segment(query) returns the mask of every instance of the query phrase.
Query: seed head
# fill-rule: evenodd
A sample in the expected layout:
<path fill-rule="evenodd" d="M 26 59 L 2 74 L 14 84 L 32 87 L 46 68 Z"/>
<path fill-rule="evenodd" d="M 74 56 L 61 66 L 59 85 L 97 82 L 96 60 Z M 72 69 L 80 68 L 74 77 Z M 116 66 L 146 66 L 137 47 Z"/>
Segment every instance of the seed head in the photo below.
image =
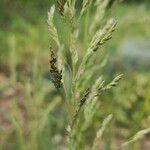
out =
<path fill-rule="evenodd" d="M 58 67 L 57 66 L 57 59 L 55 54 L 53 50 L 52 49 L 50 50 L 51 54 L 51 58 L 49 62 L 50 66 L 50 72 L 52 77 L 52 81 L 54 84 L 56 88 L 60 88 L 62 85 L 62 80 L 61 82 L 62 78 L 62 71 L 59 71 Z"/>

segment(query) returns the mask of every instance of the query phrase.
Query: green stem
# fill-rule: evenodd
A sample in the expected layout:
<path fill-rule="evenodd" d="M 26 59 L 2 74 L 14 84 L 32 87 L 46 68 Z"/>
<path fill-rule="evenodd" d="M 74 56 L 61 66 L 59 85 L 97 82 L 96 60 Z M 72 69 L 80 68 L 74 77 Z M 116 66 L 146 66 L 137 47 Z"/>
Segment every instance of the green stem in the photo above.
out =
<path fill-rule="evenodd" d="M 88 45 L 87 46 L 88 40 L 88 32 L 89 34 L 88 30 L 89 24 L 89 20 L 90 10 L 88 10 L 85 17 L 84 26 L 84 44 L 86 49 Z"/>
<path fill-rule="evenodd" d="M 63 87 L 59 89 L 60 94 L 61 94 L 63 100 L 65 100 L 66 110 L 68 111 L 69 125 L 72 121 L 72 112 L 71 107 L 69 101 L 67 97 L 66 91 L 64 87 Z"/>

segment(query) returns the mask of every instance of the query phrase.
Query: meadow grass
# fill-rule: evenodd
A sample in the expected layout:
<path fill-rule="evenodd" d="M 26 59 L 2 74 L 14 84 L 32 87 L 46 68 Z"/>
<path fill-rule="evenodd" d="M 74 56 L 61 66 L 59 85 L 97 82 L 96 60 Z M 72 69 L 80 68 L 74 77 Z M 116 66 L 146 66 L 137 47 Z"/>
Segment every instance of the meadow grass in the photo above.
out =
<path fill-rule="evenodd" d="M 20 94 L 15 94 L 9 98 L 11 105 L 5 114 L 9 121 L 9 126 L 1 126 L 0 133 L 0 149 L 4 150 L 10 149 L 19 150 L 42 149 L 46 150 L 53 149 L 115 149 L 120 148 L 124 149 L 138 149 L 139 140 L 149 133 L 149 113 L 150 99 L 149 84 L 147 84 L 149 80 L 149 76 L 132 74 L 124 78 L 117 88 L 113 88 L 108 94 L 108 90 L 116 85 L 122 76 L 109 75 L 107 74 L 102 75 L 106 67 L 106 61 L 110 62 L 105 54 L 104 50 L 111 47 L 112 49 L 120 40 L 122 34 L 128 34 L 124 32 L 128 23 L 128 33 L 144 34 L 146 37 L 150 34 L 145 21 L 138 23 L 135 17 L 126 21 L 126 19 L 119 20 L 119 28 L 113 33 L 114 37 L 110 42 L 106 42 L 111 39 L 116 23 L 113 18 L 107 23 L 107 19 L 112 9 L 106 9 L 109 1 L 97 1 L 94 5 L 89 1 L 85 0 L 82 7 L 77 12 L 74 8 L 74 2 L 69 1 L 63 4 L 59 3 L 51 8 L 48 19 L 50 35 L 50 53 L 51 81 L 56 85 L 57 91 L 49 81 L 48 62 L 49 57 L 46 21 L 44 23 L 38 22 L 39 26 L 35 26 L 17 17 L 17 21 L 13 23 L 12 28 L 14 28 L 13 33 L 10 33 L 1 31 L 2 41 L 1 54 L 1 60 L 10 71 L 7 76 L 6 82 L 2 82 L 0 86 L 0 93 L 3 97 L 5 91 L 9 93 L 12 89 L 17 93 L 19 88 L 22 96 L 17 96 Z M 124 13 L 128 16 L 130 12 L 136 16 L 134 12 L 137 8 L 133 6 L 127 7 L 123 5 L 116 9 L 119 15 Z M 148 11 L 141 8 L 141 15 L 147 16 Z M 122 139 L 121 143 L 128 141 L 122 145 L 114 141 Z M 132 21 L 137 23 L 132 31 Z M 20 64 L 22 70 L 18 69 Z M 100 6 L 98 2 L 102 2 Z M 127 141 L 128 137 L 131 140 Z M 7 95 L 5 99 L 7 102 Z M 134 136 L 137 131 L 138 133 Z"/>

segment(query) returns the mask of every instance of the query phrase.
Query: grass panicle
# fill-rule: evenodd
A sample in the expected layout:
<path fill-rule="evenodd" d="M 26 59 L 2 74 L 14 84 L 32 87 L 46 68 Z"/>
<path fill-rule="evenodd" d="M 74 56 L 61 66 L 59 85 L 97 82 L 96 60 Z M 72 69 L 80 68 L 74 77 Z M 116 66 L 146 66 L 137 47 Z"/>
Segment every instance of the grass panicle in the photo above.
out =
<path fill-rule="evenodd" d="M 83 135 L 87 130 L 90 126 L 100 105 L 99 97 L 102 92 L 112 88 L 117 85 L 122 76 L 120 75 L 115 78 L 112 82 L 107 85 L 104 85 L 104 81 L 102 75 L 96 76 L 97 70 L 104 66 L 103 63 L 107 61 L 101 61 L 101 63 L 96 63 L 92 62 L 96 58 L 93 54 L 98 52 L 96 51 L 109 40 L 112 38 L 112 35 L 116 27 L 116 21 L 112 19 L 109 20 L 104 27 L 96 32 L 93 37 L 91 34 L 88 38 L 92 40 L 88 44 L 86 51 L 81 58 L 79 58 L 78 43 L 80 36 L 81 31 L 79 25 L 83 14 L 87 12 L 87 17 L 92 15 L 90 11 L 95 2 L 87 0 L 83 0 L 82 7 L 80 14 L 78 16 L 75 6 L 75 1 L 67 0 L 69 1 L 60 0 L 62 1 L 58 1 L 56 6 L 64 21 L 67 29 L 68 27 L 68 37 L 70 38 L 70 42 L 67 45 L 58 39 L 59 35 L 57 31 L 53 22 L 54 10 L 54 5 L 51 9 L 48 19 L 52 39 L 57 43 L 59 43 L 58 50 L 57 54 L 61 53 L 61 57 L 66 60 L 71 60 L 64 64 L 63 65 L 63 73 L 58 68 L 58 58 L 53 50 L 51 50 L 51 56 L 50 65 L 51 69 L 50 71 L 52 76 L 52 80 L 56 88 L 60 88 L 65 89 L 64 98 L 66 98 L 68 114 L 70 116 L 71 120 L 67 129 L 68 133 L 69 143 L 69 147 L 71 150 L 84 149 L 84 144 L 85 140 Z M 111 116 L 107 117 L 102 125 L 102 127 L 97 134 L 96 140 L 101 137 L 103 131 L 111 118 Z M 106 7 L 109 1 L 96 1 L 100 3 L 99 4 L 103 3 L 103 9 L 100 15 L 104 16 Z M 90 23 L 88 27 L 86 24 L 90 22 L 85 22 L 86 30 L 84 31 L 90 32 Z M 61 47 L 65 46 L 68 56 L 63 53 Z M 90 83 L 92 79 L 93 83 Z"/>

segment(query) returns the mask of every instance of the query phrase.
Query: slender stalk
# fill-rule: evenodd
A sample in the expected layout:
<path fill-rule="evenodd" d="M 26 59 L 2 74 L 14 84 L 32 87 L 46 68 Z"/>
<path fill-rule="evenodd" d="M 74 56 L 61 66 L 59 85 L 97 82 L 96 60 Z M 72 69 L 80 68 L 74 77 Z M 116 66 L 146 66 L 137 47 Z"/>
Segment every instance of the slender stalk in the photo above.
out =
<path fill-rule="evenodd" d="M 89 19 L 90 13 L 90 9 L 89 9 L 86 14 L 84 22 L 84 45 L 86 50 L 88 46 L 88 42 L 89 38 L 87 37 L 89 37 L 88 32 L 89 34 L 88 30 L 89 31 L 88 29 L 89 25 Z"/>

